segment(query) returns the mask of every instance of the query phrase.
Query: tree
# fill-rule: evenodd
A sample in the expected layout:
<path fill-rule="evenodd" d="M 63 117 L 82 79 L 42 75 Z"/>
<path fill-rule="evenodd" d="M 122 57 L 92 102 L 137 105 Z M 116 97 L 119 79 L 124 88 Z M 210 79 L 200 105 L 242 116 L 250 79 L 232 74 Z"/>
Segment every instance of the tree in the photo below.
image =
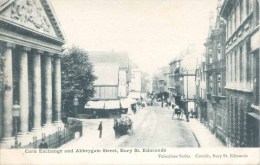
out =
<path fill-rule="evenodd" d="M 66 112 L 70 111 L 73 107 L 73 99 L 75 95 L 78 97 L 79 104 L 78 107 L 79 109 L 83 108 L 85 104 L 94 94 L 94 89 L 93 85 L 94 81 L 98 78 L 93 74 L 93 66 L 91 62 L 89 60 L 88 53 L 84 50 L 77 47 L 72 47 L 67 50 L 64 54 L 64 56 L 61 60 L 62 80 L 62 97 L 65 109 Z"/>

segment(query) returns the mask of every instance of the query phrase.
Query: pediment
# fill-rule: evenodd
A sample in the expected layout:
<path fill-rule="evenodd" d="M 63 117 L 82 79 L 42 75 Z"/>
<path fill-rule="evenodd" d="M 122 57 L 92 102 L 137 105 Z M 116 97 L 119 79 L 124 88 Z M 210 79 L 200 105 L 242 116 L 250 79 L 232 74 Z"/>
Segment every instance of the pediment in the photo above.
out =
<path fill-rule="evenodd" d="M 39 33 L 43 35 L 64 40 L 64 37 L 59 26 L 55 17 L 53 14 L 51 7 L 47 1 L 48 0 L 0 0 L 1 1 L 0 15 L 2 19 L 8 23 L 14 24 L 18 26 L 19 27 L 25 28 L 33 32 Z"/>

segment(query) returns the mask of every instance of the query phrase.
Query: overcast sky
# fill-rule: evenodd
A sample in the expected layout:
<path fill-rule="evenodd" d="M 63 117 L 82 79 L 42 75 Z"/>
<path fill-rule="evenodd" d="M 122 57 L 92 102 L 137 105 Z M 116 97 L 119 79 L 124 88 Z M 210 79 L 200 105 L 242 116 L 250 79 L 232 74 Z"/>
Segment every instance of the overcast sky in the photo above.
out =
<path fill-rule="evenodd" d="M 67 39 L 67 46 L 76 45 L 88 51 L 96 51 L 100 50 L 105 51 L 123 51 L 128 52 L 130 58 L 139 66 L 141 70 L 151 73 L 155 72 L 158 67 L 167 65 L 175 57 L 179 55 L 182 50 L 187 49 L 189 44 L 196 44 L 200 52 L 204 49 L 203 44 L 208 33 L 209 19 L 210 11 L 215 11 L 218 0 L 50 0 Z"/>

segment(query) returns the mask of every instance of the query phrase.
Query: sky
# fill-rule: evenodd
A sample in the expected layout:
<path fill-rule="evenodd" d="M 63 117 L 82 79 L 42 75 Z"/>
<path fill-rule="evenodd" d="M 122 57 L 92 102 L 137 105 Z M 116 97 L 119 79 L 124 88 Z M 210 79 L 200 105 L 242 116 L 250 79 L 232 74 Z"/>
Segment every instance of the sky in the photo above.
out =
<path fill-rule="evenodd" d="M 140 70 L 147 72 L 151 74 L 157 71 L 159 67 L 168 65 L 173 58 L 179 56 L 181 52 L 189 49 L 190 45 L 195 46 L 199 55 L 205 49 L 203 45 L 208 33 L 210 11 L 216 11 L 217 0 L 50 0 L 66 37 L 66 43 L 65 47 L 69 47 L 72 45 L 78 46 L 88 51 L 105 51 L 128 52 L 129 58 L 139 66 Z"/>

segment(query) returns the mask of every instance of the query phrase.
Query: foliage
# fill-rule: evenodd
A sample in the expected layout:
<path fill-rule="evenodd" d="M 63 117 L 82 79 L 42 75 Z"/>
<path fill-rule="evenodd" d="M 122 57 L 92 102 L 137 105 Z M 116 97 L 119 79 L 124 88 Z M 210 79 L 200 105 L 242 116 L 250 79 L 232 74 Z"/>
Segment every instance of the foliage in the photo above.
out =
<path fill-rule="evenodd" d="M 84 106 L 84 105 L 94 94 L 94 89 L 93 84 L 96 79 L 97 79 L 95 75 L 93 73 L 93 66 L 91 62 L 89 60 L 88 53 L 84 50 L 77 47 L 72 47 L 67 50 L 64 54 L 64 56 L 61 60 L 62 78 L 62 98 L 65 105 L 68 109 L 68 105 L 71 109 L 73 106 L 73 99 L 75 95 L 78 97 L 79 104 L 79 108 L 85 107 Z"/>

